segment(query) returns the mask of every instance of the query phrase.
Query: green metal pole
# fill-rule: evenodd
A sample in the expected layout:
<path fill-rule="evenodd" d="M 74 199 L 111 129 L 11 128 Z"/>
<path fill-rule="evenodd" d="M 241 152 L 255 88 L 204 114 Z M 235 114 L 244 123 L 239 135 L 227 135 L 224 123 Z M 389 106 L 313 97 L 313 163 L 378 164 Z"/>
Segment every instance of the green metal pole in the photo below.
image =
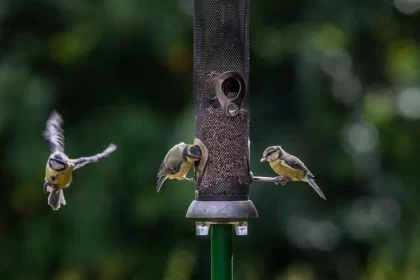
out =
<path fill-rule="evenodd" d="M 211 280 L 233 280 L 233 265 L 232 242 L 232 224 L 212 224 L 211 227 Z"/>

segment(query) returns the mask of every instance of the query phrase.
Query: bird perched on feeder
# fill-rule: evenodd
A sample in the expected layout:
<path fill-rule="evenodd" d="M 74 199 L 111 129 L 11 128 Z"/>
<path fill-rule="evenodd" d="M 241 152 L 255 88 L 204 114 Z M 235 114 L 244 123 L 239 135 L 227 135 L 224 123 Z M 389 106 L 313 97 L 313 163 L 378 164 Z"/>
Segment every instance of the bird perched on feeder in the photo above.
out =
<path fill-rule="evenodd" d="M 73 171 L 89 163 L 96 163 L 101 159 L 109 155 L 117 149 L 116 145 L 111 144 L 101 153 L 88 157 L 81 157 L 77 159 L 70 159 L 64 152 L 64 131 L 61 127 L 63 121 L 61 116 L 55 111 L 53 111 L 50 116 L 46 124 L 46 128 L 43 135 L 48 144 L 51 153 L 46 165 L 46 173 L 43 188 L 44 193 L 50 193 L 48 199 L 48 203 L 52 208 L 54 210 L 58 210 L 61 206 L 66 204 L 63 192 L 63 189 L 68 187 L 71 183 Z"/>
<path fill-rule="evenodd" d="M 156 190 L 158 193 L 162 185 L 167 178 L 172 179 L 178 179 L 180 180 L 185 179 L 192 182 L 192 179 L 186 177 L 186 175 L 190 169 L 193 163 L 199 161 L 201 158 L 201 151 L 199 147 L 194 145 L 186 144 L 183 141 L 170 149 L 162 162 L 158 171 L 157 178 L 158 178 Z"/>
<path fill-rule="evenodd" d="M 263 157 L 261 158 L 261 162 L 267 161 L 270 165 L 273 170 L 279 175 L 278 179 L 282 181 L 282 185 L 284 185 L 289 181 L 299 181 L 308 182 L 311 186 L 318 194 L 318 195 L 325 200 L 327 199 L 321 190 L 315 182 L 314 177 L 315 177 L 304 164 L 301 160 L 294 156 L 289 154 L 280 146 L 269 146 L 263 153 Z"/>

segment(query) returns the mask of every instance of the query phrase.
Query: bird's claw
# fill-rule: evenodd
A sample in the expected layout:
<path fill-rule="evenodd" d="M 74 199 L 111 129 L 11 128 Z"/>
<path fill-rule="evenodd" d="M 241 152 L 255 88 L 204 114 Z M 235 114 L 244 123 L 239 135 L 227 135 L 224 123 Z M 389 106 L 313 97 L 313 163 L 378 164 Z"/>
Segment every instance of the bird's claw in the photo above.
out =
<path fill-rule="evenodd" d="M 48 184 L 45 182 L 43 185 L 43 190 L 44 194 L 47 194 L 48 192 Z"/>
<path fill-rule="evenodd" d="M 185 181 L 186 180 L 190 182 L 193 183 L 193 178 L 189 178 L 185 177 Z"/>
<path fill-rule="evenodd" d="M 274 178 L 280 182 L 275 182 L 275 185 L 282 184 L 280 185 L 285 186 L 289 180 L 288 178 L 280 176 L 278 176 Z"/>

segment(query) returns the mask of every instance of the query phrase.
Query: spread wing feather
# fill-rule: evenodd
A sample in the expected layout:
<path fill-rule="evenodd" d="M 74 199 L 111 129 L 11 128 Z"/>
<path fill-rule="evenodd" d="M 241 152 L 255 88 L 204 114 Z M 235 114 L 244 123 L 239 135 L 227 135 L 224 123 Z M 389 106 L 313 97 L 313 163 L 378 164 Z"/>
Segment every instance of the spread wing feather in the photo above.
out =
<path fill-rule="evenodd" d="M 72 160 L 72 162 L 75 166 L 74 170 L 75 170 L 87 164 L 92 163 L 96 163 L 101 159 L 108 156 L 117 149 L 117 146 L 113 144 L 110 144 L 104 151 L 95 155 L 88 157 L 83 157 L 76 159 Z"/>
<path fill-rule="evenodd" d="M 43 135 L 45 139 L 48 143 L 51 153 L 60 152 L 64 152 L 64 131 L 61 126 L 63 122 L 62 118 L 60 114 L 54 110 L 51 114 L 46 124 L 46 127 L 44 133 L 43 131 Z"/>

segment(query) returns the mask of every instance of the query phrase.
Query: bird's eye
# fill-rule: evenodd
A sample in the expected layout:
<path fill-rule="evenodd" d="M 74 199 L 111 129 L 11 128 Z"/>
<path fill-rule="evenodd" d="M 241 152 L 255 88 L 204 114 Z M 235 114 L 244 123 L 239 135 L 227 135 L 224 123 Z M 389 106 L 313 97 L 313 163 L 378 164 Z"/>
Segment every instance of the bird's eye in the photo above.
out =
<path fill-rule="evenodd" d="M 57 161 L 53 159 L 52 158 L 49 162 L 50 167 L 55 170 L 61 170 L 65 168 L 66 167 L 64 163 Z"/>

